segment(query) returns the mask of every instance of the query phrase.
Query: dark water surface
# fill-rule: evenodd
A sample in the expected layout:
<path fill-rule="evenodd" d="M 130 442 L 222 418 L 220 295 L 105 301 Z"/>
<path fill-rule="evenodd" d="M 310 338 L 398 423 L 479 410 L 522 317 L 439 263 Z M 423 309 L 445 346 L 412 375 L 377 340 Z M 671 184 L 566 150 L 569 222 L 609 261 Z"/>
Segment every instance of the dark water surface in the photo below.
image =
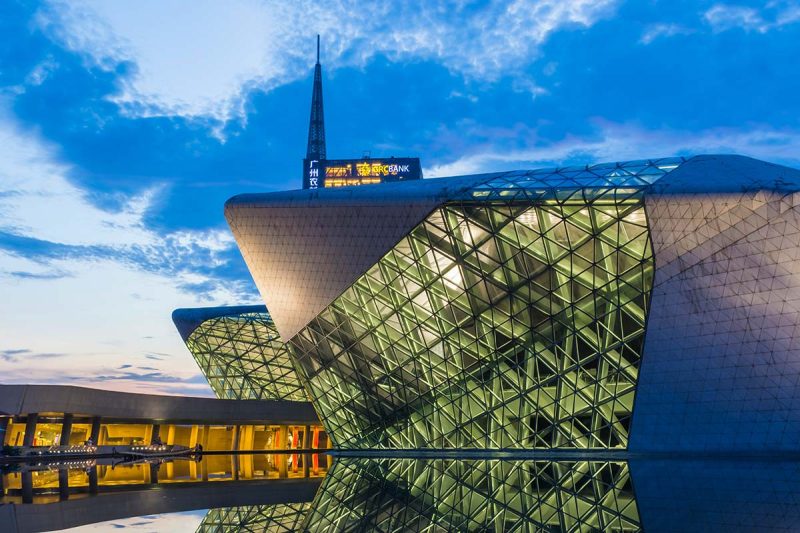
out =
<path fill-rule="evenodd" d="M 126 530 L 139 531 L 476 531 L 606 531 L 623 532 L 646 531 L 800 531 L 800 461 L 756 458 L 635 458 L 599 461 L 581 460 L 498 459 L 333 457 L 325 454 L 242 454 L 206 456 L 200 461 L 185 459 L 153 463 L 119 464 L 97 461 L 56 465 L 14 465 L 3 469 L 3 497 L 0 507 L 0 531 L 46 531 L 82 526 L 79 530 L 106 531 Z"/>

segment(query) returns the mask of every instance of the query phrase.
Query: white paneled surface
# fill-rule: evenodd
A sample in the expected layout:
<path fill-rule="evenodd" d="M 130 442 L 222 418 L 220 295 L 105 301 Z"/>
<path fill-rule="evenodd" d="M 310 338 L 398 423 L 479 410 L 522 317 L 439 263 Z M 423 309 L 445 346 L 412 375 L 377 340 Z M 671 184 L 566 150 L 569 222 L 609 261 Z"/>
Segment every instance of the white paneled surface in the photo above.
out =
<path fill-rule="evenodd" d="M 303 208 L 235 205 L 228 208 L 226 214 L 246 262 L 283 338 L 290 339 L 373 264 L 432 209 L 432 202 L 410 202 L 397 204 L 377 203 L 373 205 L 341 204 L 333 206 L 321 205 Z"/>
<path fill-rule="evenodd" d="M 735 194 L 651 195 L 646 200 L 656 259 L 656 273 L 629 447 L 633 450 L 746 450 L 797 449 L 800 438 L 800 214 L 798 194 L 757 190 Z"/>

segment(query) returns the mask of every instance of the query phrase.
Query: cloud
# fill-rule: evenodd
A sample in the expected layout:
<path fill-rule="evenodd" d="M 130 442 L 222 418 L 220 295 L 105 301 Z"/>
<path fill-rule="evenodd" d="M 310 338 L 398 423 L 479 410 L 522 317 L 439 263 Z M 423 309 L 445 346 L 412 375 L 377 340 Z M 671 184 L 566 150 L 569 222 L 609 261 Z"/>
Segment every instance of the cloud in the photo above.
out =
<path fill-rule="evenodd" d="M 8 252 L 21 251 L 19 260 L 14 264 L 35 263 L 34 270 L 0 268 L 0 272 L 23 279 L 56 279 L 74 275 L 70 268 L 56 268 L 60 261 L 114 261 L 138 270 L 175 276 L 174 282 L 185 286 L 200 285 L 209 294 L 222 289 L 218 280 L 197 272 L 226 265 L 229 251 L 234 250 L 235 242 L 227 228 L 188 231 L 183 230 L 160 233 L 148 228 L 145 222 L 146 216 L 169 191 L 165 185 L 152 186 L 130 196 L 112 194 L 117 209 L 100 208 L 94 201 L 100 196 L 97 192 L 91 194 L 73 183 L 70 176 L 76 170 L 58 161 L 57 149 L 44 143 L 34 135 L 23 131 L 7 117 L 0 119 L 0 246 Z"/>
<path fill-rule="evenodd" d="M 0 355 L 5 356 L 14 356 L 22 354 L 30 353 L 30 350 L 26 349 L 8 349 L 6 350 L 0 350 Z"/>
<path fill-rule="evenodd" d="M 224 253 L 234 247 L 234 239 L 225 228 L 200 231 L 176 231 L 160 235 L 145 226 L 145 217 L 168 191 L 166 185 L 151 186 L 131 196 L 108 194 L 107 203 L 120 206 L 113 210 L 98 207 L 93 201 L 98 196 L 75 185 L 69 178 L 75 169 L 58 161 L 57 149 L 44 143 L 33 135 L 22 131 L 6 117 L 0 117 L 0 177 L 0 232 L 21 239 L 32 239 L 57 246 L 62 254 L 81 252 L 106 257 L 115 255 L 130 262 L 148 266 L 151 270 L 170 269 L 187 261 L 216 267 L 225 261 Z"/>
<path fill-rule="evenodd" d="M 196 366 L 169 319 L 173 308 L 259 301 L 248 280 L 225 279 L 226 254 L 235 253 L 234 241 L 225 228 L 158 232 L 147 225 L 145 219 L 168 189 L 162 186 L 151 187 L 130 195 L 116 195 L 111 209 L 96 205 L 98 194 L 91 194 L 74 183 L 71 176 L 80 171 L 61 162 L 58 148 L 43 141 L 35 133 L 24 130 L 5 114 L 0 113 L 0 283 L 3 289 L 0 301 L 0 349 L 0 370 L 6 383 L 40 383 L 75 382 L 84 385 L 144 392 L 163 392 L 159 385 L 194 387 L 197 393 L 208 392 L 208 386 L 184 382 L 197 374 Z M 158 360 L 158 371 L 124 376 L 113 370 L 121 365 L 143 363 Z M 27 352 L 12 352 L 22 346 Z"/>
<path fill-rule="evenodd" d="M 121 365 L 120 367 L 106 374 L 93 374 L 65 375 L 63 379 L 73 384 L 99 386 L 106 388 L 120 388 L 135 386 L 139 390 L 146 391 L 150 388 L 155 389 L 160 394 L 202 397 L 214 397 L 204 376 L 199 373 L 184 378 L 175 376 L 170 373 L 165 373 L 153 367 L 125 365 Z"/>
<path fill-rule="evenodd" d="M 694 30 L 678 24 L 672 23 L 658 23 L 647 26 L 642 35 L 639 42 L 646 45 L 650 44 L 657 39 L 664 37 L 670 37 L 678 35 L 687 35 L 695 32 Z"/>
<path fill-rule="evenodd" d="M 775 26 L 780 27 L 786 25 L 795 23 L 800 21 L 800 5 L 795 5 L 793 4 L 780 11 L 777 16 L 775 22 Z"/>
<path fill-rule="evenodd" d="M 52 353 L 39 353 L 28 356 L 33 359 L 51 359 L 67 357 L 69 355 L 65 353 L 56 353 L 50 352 Z"/>
<path fill-rule="evenodd" d="M 135 370 L 128 370 L 111 374 L 91 376 L 91 381 L 95 382 L 116 381 L 127 381 L 178 384 L 207 384 L 205 379 L 200 373 L 189 378 L 181 379 L 164 373 L 150 367 L 135 367 Z M 87 381 L 87 376 L 67 376 L 66 379 L 73 381 Z M 118 370 L 122 369 L 126 365 L 122 365 Z"/>
<path fill-rule="evenodd" d="M 714 128 L 694 132 L 669 129 L 648 129 L 632 124 L 621 124 L 597 120 L 595 134 L 588 137 L 568 136 L 562 140 L 554 142 L 539 138 L 535 129 L 519 126 L 513 130 L 513 135 L 504 136 L 493 132 L 486 139 L 512 138 L 525 140 L 525 147 L 510 149 L 488 139 L 484 144 L 471 149 L 471 153 L 452 162 L 435 165 L 424 171 L 426 176 L 435 177 L 470 174 L 508 169 L 516 169 L 555 165 L 619 161 L 708 153 L 736 153 L 787 164 L 800 164 L 800 131 L 788 129 L 774 129 L 765 125 L 754 125 L 746 129 Z"/>
<path fill-rule="evenodd" d="M 252 89 L 268 90 L 308 76 L 313 54 L 313 34 L 323 35 L 323 59 L 327 68 L 362 67 L 379 53 L 397 61 L 435 61 L 468 78 L 492 81 L 508 73 L 522 76 L 522 69 L 538 57 L 541 45 L 557 30 L 591 26 L 612 12 L 619 0 L 496 0 L 481 4 L 453 0 L 434 3 L 340 0 L 322 4 L 308 0 L 233 0 L 226 2 L 196 0 L 189 7 L 180 0 L 143 0 L 131 3 L 96 0 L 51 0 L 37 13 L 37 26 L 62 45 L 83 55 L 93 65 L 109 70 L 123 70 L 119 91 L 110 97 L 132 116 L 178 115 L 223 122 L 236 118 L 244 120 L 246 95 Z"/>
<path fill-rule="evenodd" d="M 0 360 L 8 362 L 18 362 L 18 356 L 23 355 L 29 354 L 31 350 L 25 349 L 4 349 L 0 351 Z"/>
<path fill-rule="evenodd" d="M 15 363 L 32 360 L 41 359 L 52 359 L 64 357 L 68 354 L 62 353 L 36 353 L 29 349 L 25 348 L 26 349 L 10 349 L 0 350 L 0 360 L 10 363 Z"/>
<path fill-rule="evenodd" d="M 716 4 L 704 13 L 704 19 L 712 28 L 713 32 L 721 32 L 733 29 L 741 29 L 748 32 L 764 33 L 777 28 L 800 21 L 800 5 L 794 2 L 778 1 L 767 2 L 760 10 L 753 7 L 728 4 Z"/>
<path fill-rule="evenodd" d="M 69 276 L 69 274 L 62 272 L 55 271 L 34 273 L 32 272 L 12 271 L 7 274 L 11 276 L 22 279 L 58 279 Z"/>
<path fill-rule="evenodd" d="M 34 68 L 28 75 L 25 80 L 26 85 L 31 86 L 38 86 L 45 82 L 49 77 L 58 67 L 58 63 L 52 57 L 48 56 L 44 60 L 37 64 Z"/>

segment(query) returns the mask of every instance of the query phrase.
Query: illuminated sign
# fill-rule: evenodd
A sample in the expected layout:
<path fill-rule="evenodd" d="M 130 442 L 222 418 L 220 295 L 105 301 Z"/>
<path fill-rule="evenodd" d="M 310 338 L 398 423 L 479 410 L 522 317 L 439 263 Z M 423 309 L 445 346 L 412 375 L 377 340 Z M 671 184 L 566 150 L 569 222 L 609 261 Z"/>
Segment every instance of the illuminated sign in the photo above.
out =
<path fill-rule="evenodd" d="M 336 187 L 375 184 L 379 183 L 422 179 L 422 173 L 419 158 L 363 158 L 365 159 L 342 160 L 304 160 L 303 189 L 314 189 L 322 187 Z"/>
<path fill-rule="evenodd" d="M 357 174 L 359 176 L 396 176 L 400 174 L 408 174 L 410 165 L 406 164 L 402 165 L 394 164 L 395 163 L 389 164 L 378 161 L 376 162 L 364 161 L 356 164 Z"/>
<path fill-rule="evenodd" d="M 347 165 L 345 166 L 327 166 L 325 169 L 325 176 L 326 180 L 330 178 L 346 178 L 352 176 L 352 165 Z"/>
<path fill-rule="evenodd" d="M 307 172 L 304 172 L 304 175 L 307 176 L 307 187 L 304 182 L 304 188 L 308 188 L 315 189 L 319 187 L 319 160 L 306 160 L 305 163 L 307 163 Z"/>

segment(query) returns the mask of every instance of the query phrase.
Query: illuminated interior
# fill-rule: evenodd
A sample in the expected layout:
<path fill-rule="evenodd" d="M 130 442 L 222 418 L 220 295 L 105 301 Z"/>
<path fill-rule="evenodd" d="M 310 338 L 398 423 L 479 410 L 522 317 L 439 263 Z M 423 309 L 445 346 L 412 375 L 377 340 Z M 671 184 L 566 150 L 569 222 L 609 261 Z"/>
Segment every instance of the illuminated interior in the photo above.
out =
<path fill-rule="evenodd" d="M 643 188 L 676 167 L 679 160 L 665 160 L 655 163 L 631 163 L 626 169 L 613 165 L 571 170 L 572 174 L 509 173 L 480 184 L 439 206 L 290 341 L 298 363 L 298 371 L 336 448 L 351 449 L 482 448 L 623 448 L 627 446 L 655 264 L 643 201 Z"/>
<path fill-rule="evenodd" d="M 642 526 L 627 463 L 602 462 L 496 461 L 489 460 L 421 459 L 373 459 L 339 458 L 325 479 L 301 529 L 320 533 L 344 531 L 473 531 L 489 532 L 520 531 L 587 531 L 641 532 Z"/>
<path fill-rule="evenodd" d="M 3 444 L 11 446 L 22 446 L 24 439 L 26 423 L 22 422 L 18 422 L 10 421 L 7 426 Z"/>
<path fill-rule="evenodd" d="M 171 484 L 281 479 L 321 478 L 325 476 L 334 460 L 326 454 L 301 454 L 271 453 L 273 454 L 208 455 L 199 460 L 192 458 L 178 458 L 158 464 L 138 463 L 111 466 L 112 460 L 100 465 L 95 460 L 77 461 L 81 466 L 70 467 L 61 471 L 67 474 L 60 477 L 58 464 L 36 466 L 34 470 L 14 471 L 4 471 L 0 476 L 0 503 L 19 503 L 23 492 L 24 480 L 28 475 L 29 486 L 37 504 L 59 500 L 59 490 L 68 490 L 71 494 L 68 498 L 87 494 L 92 484 L 91 477 L 95 476 L 94 491 L 113 490 L 118 487 L 148 486 L 154 484 Z"/>
<path fill-rule="evenodd" d="M 88 423 L 73 423 L 69 438 L 68 445 L 81 445 L 88 441 L 91 435 L 92 424 Z"/>
<path fill-rule="evenodd" d="M 146 424 L 102 424 L 100 430 L 98 445 L 124 446 L 131 445 L 139 445 L 150 444 L 152 437 L 152 425 Z"/>
<path fill-rule="evenodd" d="M 310 509 L 311 503 L 294 503 L 275 505 L 267 505 L 245 506 L 215 509 L 209 511 L 198 528 L 196 533 L 221 533 L 247 531 L 272 532 L 286 532 L 301 531 L 304 520 Z"/>
<path fill-rule="evenodd" d="M 360 178 L 329 178 L 325 180 L 325 187 L 340 187 L 358 185 L 362 185 L 377 184 L 382 182 L 381 177 L 364 177 Z"/>
<path fill-rule="evenodd" d="M 241 424 L 237 425 L 199 425 L 158 423 L 158 436 L 164 444 L 193 447 L 199 444 L 207 451 L 259 451 L 313 449 L 327 449 L 331 444 L 322 425 Z M 99 426 L 98 446 L 117 446 L 148 445 L 152 443 L 156 434 L 152 423 L 103 422 Z M 64 414 L 50 414 L 46 422 L 37 422 L 33 447 L 67 446 L 67 442 L 61 443 L 64 420 Z M 6 429 L 4 445 L 23 446 L 27 421 L 23 417 L 17 421 L 11 418 Z M 83 422 L 84 418 L 72 424 L 69 439 L 69 445 L 82 445 L 90 438 L 93 424 Z"/>
<path fill-rule="evenodd" d="M 187 339 L 187 346 L 216 395 L 219 399 L 246 399 L 308 401 L 307 397 L 296 374 L 287 348 L 281 339 L 268 313 L 244 313 L 217 317 L 205 321 L 196 328 Z"/>

